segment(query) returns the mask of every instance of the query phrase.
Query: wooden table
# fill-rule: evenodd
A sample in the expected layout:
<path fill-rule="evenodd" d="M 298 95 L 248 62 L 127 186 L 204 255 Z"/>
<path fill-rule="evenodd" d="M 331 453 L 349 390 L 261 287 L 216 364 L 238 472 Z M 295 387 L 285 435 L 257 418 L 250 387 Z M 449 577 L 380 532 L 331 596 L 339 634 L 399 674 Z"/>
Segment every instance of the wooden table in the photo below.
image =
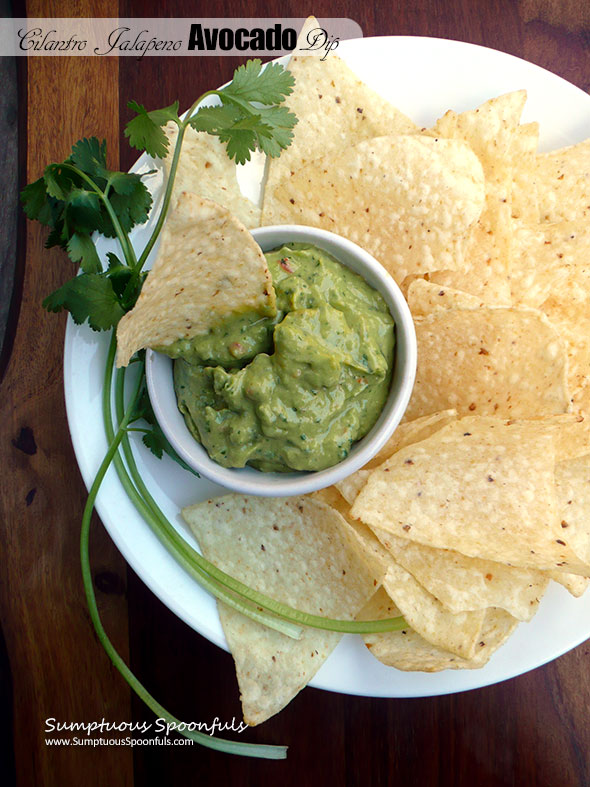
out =
<path fill-rule="evenodd" d="M 505 785 L 561 787 L 590 784 L 590 642 L 550 664 L 502 684 L 457 695 L 423 699 L 390 700 L 343 696 L 308 688 L 271 722 L 247 733 L 247 740 L 290 744 L 287 762 L 264 762 L 234 758 L 197 747 L 46 748 L 44 741 L 44 719 L 134 721 L 153 719 L 110 664 L 91 628 L 82 589 L 78 555 L 79 524 L 85 493 L 69 440 L 63 400 L 62 359 L 65 320 L 40 310 L 41 298 L 71 275 L 71 265 L 62 253 L 43 250 L 44 231 L 19 217 L 16 283 L 5 347 L 1 393 L 2 437 L 0 444 L 1 561 L 0 608 L 5 645 L 2 695 L 5 700 L 2 742 L 8 761 L 2 773 L 16 772 L 19 785 L 127 785 L 195 783 L 238 787 L 278 782 L 284 785 Z M 165 106 L 178 98 L 184 108 L 204 89 L 228 80 L 237 62 L 228 57 L 191 58 L 35 58 L 18 60 L 19 177 L 22 185 L 40 175 L 46 163 L 63 159 L 72 141 L 87 133 L 107 136 L 111 164 L 126 169 L 135 158 L 120 131 L 129 114 L 125 102 L 131 97 L 151 107 Z M 127 566 L 97 522 L 90 547 L 101 614 L 115 644 L 150 691 L 180 718 L 203 719 L 240 717 L 239 703 L 231 658 L 183 624 L 154 597 Z M 547 0 L 476 2 L 468 0 L 402 0 L 398 3 L 358 3 L 317 0 L 312 11 L 319 17 L 351 17 L 361 25 L 365 36 L 389 34 L 423 35 L 458 39 L 500 49 L 546 67 L 584 89 L 590 88 L 590 27 L 584 5 Z M 43 16 L 297 16 L 312 9 L 294 1 L 246 2 L 212 0 L 205 6 L 188 2 L 80 0 L 69 3 L 36 0 L 14 9 L 15 15 Z M 9 737 L 10 691 L 13 699 L 14 762 Z"/>

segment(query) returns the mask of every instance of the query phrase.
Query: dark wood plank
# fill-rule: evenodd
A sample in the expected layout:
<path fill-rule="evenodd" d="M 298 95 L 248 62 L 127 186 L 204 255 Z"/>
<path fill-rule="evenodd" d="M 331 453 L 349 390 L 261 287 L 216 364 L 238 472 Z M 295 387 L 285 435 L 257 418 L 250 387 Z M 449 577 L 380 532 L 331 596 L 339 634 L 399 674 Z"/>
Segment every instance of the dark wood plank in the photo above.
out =
<path fill-rule="evenodd" d="M 3 427 L 0 448 L 1 563 L 0 608 L 13 682 L 15 746 L 18 782 L 24 785 L 131 784 L 131 750 L 45 747 L 44 739 L 45 719 L 52 716 L 61 721 L 123 720 L 129 717 L 129 693 L 95 639 L 85 606 L 79 564 L 79 529 L 85 494 L 75 462 L 65 419 L 62 374 L 64 319 L 46 313 L 40 306 L 42 298 L 74 273 L 64 253 L 44 250 L 45 230 L 29 222 L 20 240 L 23 286 L 18 325 L 0 395 L 0 410 Z M 21 97 L 20 110 L 26 113 L 26 181 L 38 178 L 48 162 L 64 159 L 72 143 L 84 134 L 103 133 L 118 159 L 118 65 L 115 59 L 36 58 L 29 60 L 27 90 Z M 121 652 L 127 653 L 126 595 L 108 592 L 113 585 L 104 582 L 98 596 L 105 622 Z M 120 577 L 120 588 L 125 588 L 125 564 L 108 538 L 95 526 L 93 571 Z M 94 16 L 116 13 L 116 6 L 107 2 L 71 3 L 69 13 Z M 59 16 L 63 10 L 59 3 L 29 2 L 28 11 L 31 16 Z"/>

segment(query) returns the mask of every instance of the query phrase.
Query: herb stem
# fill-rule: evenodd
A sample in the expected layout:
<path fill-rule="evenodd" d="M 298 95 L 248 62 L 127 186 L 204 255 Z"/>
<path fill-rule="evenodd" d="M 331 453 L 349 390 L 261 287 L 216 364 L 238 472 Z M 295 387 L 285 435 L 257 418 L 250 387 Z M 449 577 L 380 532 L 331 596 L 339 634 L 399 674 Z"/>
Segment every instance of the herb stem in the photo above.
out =
<path fill-rule="evenodd" d="M 137 695 L 158 717 L 162 718 L 184 736 L 206 747 L 232 754 L 270 759 L 286 759 L 286 747 L 260 744 L 249 744 L 215 737 L 189 728 L 162 707 L 133 674 L 116 650 L 105 631 L 100 618 L 92 581 L 89 556 L 89 537 L 91 517 L 98 491 L 111 462 L 118 456 L 119 446 L 126 433 L 126 427 L 131 419 L 143 385 L 143 374 L 139 373 L 131 399 L 115 432 L 110 421 L 108 431 L 113 435 L 109 440 L 109 446 L 90 489 L 83 515 L 80 542 L 80 550 L 83 582 L 91 619 L 100 642 L 114 665 Z M 113 333 L 108 353 L 103 393 L 103 407 L 105 411 L 110 411 L 112 380 L 112 372 L 116 349 L 116 341 Z"/>
<path fill-rule="evenodd" d="M 136 259 L 135 252 L 128 235 L 122 227 L 116 214 L 106 194 L 110 185 L 108 181 L 106 190 L 103 192 L 95 182 L 84 172 L 74 165 L 64 161 L 61 166 L 72 171 L 85 181 L 102 201 L 112 223 L 121 247 L 124 256 L 129 266 L 132 267 L 136 264 Z"/>
<path fill-rule="evenodd" d="M 125 434 L 125 430 L 133 414 L 133 410 L 141 392 L 143 381 L 141 373 L 137 379 L 131 400 L 111 441 L 90 489 L 82 518 L 82 529 L 80 535 L 80 556 L 82 567 L 82 578 L 91 619 L 100 642 L 115 666 L 138 696 L 158 717 L 163 719 L 181 734 L 206 747 L 231 754 L 240 754 L 247 757 L 262 757 L 268 759 L 284 759 L 286 755 L 286 747 L 243 743 L 215 737 L 195 730 L 187 729 L 187 725 L 170 714 L 147 690 L 138 680 L 118 653 L 103 627 L 96 601 L 90 567 L 89 542 L 91 517 L 98 491 L 106 473 L 118 451 L 119 445 Z M 115 354 L 109 350 L 110 368 Z M 111 341 L 111 348 L 115 348 L 115 343 Z"/>

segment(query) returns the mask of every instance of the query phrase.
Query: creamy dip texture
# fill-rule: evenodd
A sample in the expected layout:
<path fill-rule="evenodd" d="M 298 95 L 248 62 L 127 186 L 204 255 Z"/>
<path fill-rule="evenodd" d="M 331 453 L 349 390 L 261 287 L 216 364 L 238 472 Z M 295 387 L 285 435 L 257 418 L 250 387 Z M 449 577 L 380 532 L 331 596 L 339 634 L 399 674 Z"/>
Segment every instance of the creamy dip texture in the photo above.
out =
<path fill-rule="evenodd" d="M 193 436 L 202 443 L 213 460 L 226 467 L 251 466 L 263 471 L 320 470 L 338 463 L 346 457 L 355 441 L 363 437 L 375 423 L 388 396 L 394 357 L 394 323 L 383 297 L 360 277 L 319 248 L 309 244 L 291 243 L 265 254 L 276 292 L 278 313 L 273 319 L 252 313 L 236 314 L 213 327 L 208 333 L 189 340 L 180 340 L 164 350 L 175 359 L 174 384 L 180 409 Z"/>

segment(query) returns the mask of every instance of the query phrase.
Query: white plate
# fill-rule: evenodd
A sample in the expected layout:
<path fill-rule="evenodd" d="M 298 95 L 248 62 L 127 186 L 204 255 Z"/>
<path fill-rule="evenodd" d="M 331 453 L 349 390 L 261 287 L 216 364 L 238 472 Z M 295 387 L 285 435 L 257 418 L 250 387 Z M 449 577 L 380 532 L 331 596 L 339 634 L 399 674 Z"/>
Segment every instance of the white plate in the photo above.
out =
<path fill-rule="evenodd" d="M 542 151 L 578 142 L 588 136 L 590 125 L 590 97 L 564 80 L 532 64 L 498 51 L 458 42 L 429 38 L 384 37 L 343 42 L 337 51 L 361 78 L 421 125 L 430 125 L 449 108 L 461 111 L 475 107 L 492 96 L 523 87 L 529 92 L 523 121 L 540 121 Z M 463 691 L 510 678 L 552 660 L 590 637 L 590 594 L 574 600 L 562 587 L 553 583 L 532 622 L 521 624 L 511 639 L 492 658 L 489 664 L 481 670 L 447 671 L 433 674 L 401 672 L 375 661 L 357 636 L 346 635 L 311 683 L 315 687 L 350 694 L 392 697 L 426 696 Z M 135 511 L 111 467 L 106 476 L 97 501 L 98 513 L 124 557 L 153 592 L 178 616 L 212 642 L 227 649 L 213 600 L 176 564 Z M 74 448 L 85 483 L 89 486 L 106 450 L 101 413 L 102 378 L 108 338 L 69 321 L 66 334 L 64 374 L 67 412 Z M 180 507 L 224 492 L 219 486 L 192 477 L 168 459 L 158 460 L 138 443 L 136 453 L 139 470 L 164 513 L 189 542 L 196 544 L 179 516 Z M 133 235 L 140 250 L 146 234 L 145 227 Z"/>

